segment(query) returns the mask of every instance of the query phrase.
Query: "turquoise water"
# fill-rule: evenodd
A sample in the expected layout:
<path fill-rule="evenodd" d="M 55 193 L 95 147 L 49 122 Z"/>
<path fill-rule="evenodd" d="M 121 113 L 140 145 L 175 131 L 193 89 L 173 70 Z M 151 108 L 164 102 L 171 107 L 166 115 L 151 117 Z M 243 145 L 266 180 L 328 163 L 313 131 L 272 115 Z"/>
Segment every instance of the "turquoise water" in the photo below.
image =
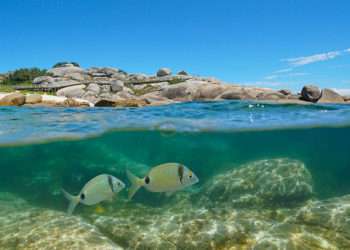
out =
<path fill-rule="evenodd" d="M 73 216 L 82 218 L 96 226 L 116 244 L 124 248 L 136 249 L 132 239 L 114 235 L 111 228 L 105 228 L 96 223 L 96 217 L 125 216 L 143 205 L 142 214 L 147 217 L 147 213 L 154 213 L 154 209 L 169 209 L 170 213 L 181 213 L 182 195 L 190 195 L 191 209 L 201 210 L 206 206 L 199 202 L 207 193 L 206 189 L 217 176 L 250 163 L 265 159 L 294 159 L 303 163 L 312 176 L 313 192 L 309 200 L 324 200 L 345 196 L 350 193 L 350 106 L 342 105 L 280 105 L 245 102 L 204 102 L 135 109 L 116 109 L 24 108 L 0 107 L 0 193 L 9 193 L 25 201 L 31 206 L 47 211 L 65 212 L 68 204 L 60 192 L 61 186 L 76 195 L 87 181 L 98 174 L 105 173 L 114 175 L 129 185 L 125 173 L 126 168 L 139 176 L 145 176 L 151 167 L 166 162 L 180 162 L 192 169 L 200 179 L 199 183 L 171 197 L 150 193 L 143 189 L 139 191 L 131 202 L 126 201 L 126 191 L 122 192 L 119 199 L 112 204 L 101 205 L 109 208 L 101 214 L 92 208 L 79 205 Z M 180 249 L 200 249 L 198 245 L 192 245 L 180 239 L 181 233 L 173 236 L 175 231 L 170 233 L 165 237 L 175 237 L 170 240 L 165 240 L 161 236 L 160 241 L 170 241 L 168 246 L 158 245 L 144 246 L 140 238 L 140 248 L 151 249 L 156 246 L 163 250 L 173 247 Z M 238 244 L 226 239 L 212 239 L 213 243 L 205 244 L 201 237 L 200 241 L 209 249 L 228 249 Z M 211 208 L 218 209 L 227 208 L 228 204 L 212 203 Z M 270 211 L 278 206 L 271 201 L 264 205 Z M 294 204 L 282 206 L 286 209 L 296 209 Z M 142 226 L 146 222 L 133 222 L 133 226 L 137 225 Z M 333 245 L 332 235 L 325 239 Z M 244 211 L 252 211 L 253 207 L 247 206 Z M 7 244 L 5 240 L 1 241 L 0 232 L 0 246 Z M 233 211 L 238 208 L 231 205 L 228 210 Z M 246 243 L 241 249 L 253 247 Z M 347 220 L 350 216 L 350 212 L 342 219 Z M 182 217 L 181 223 L 186 223 L 186 218 Z M 181 210 L 172 211 L 171 206 Z M 178 242 L 185 242 L 181 248 Z M 296 206 L 302 207 L 304 202 Z"/>

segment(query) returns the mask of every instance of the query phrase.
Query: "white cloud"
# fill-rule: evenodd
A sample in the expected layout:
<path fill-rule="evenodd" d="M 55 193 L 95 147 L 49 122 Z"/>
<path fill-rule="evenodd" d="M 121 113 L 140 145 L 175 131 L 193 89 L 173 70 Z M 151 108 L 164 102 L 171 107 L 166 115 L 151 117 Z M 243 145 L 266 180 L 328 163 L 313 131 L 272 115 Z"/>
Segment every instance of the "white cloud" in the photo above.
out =
<path fill-rule="evenodd" d="M 309 75 L 309 73 L 297 72 L 294 73 L 284 74 L 283 73 L 270 75 L 263 78 L 266 80 L 274 80 L 279 78 L 294 77 L 304 76 Z"/>
<path fill-rule="evenodd" d="M 286 76 L 293 77 L 298 76 L 302 76 L 311 75 L 309 73 L 298 72 L 294 73 L 291 73 Z"/>
<path fill-rule="evenodd" d="M 272 75 L 264 77 L 265 80 L 273 80 L 279 77 L 279 75 Z"/>
<path fill-rule="evenodd" d="M 335 58 L 341 55 L 343 53 L 340 51 L 334 51 L 330 52 L 318 54 L 315 54 L 315 55 L 299 57 L 295 58 L 283 59 L 283 61 L 285 61 L 289 63 L 290 65 L 295 67 L 310 64 L 317 62 L 330 60 Z"/>
<path fill-rule="evenodd" d="M 248 86 L 255 87 L 272 88 L 280 88 L 284 87 L 288 85 L 288 83 L 281 82 L 275 81 L 257 81 L 255 82 L 248 82 L 240 83 L 238 84 Z"/>
<path fill-rule="evenodd" d="M 345 52 L 349 52 L 350 54 L 350 48 L 349 48 L 345 50 Z"/>
<path fill-rule="evenodd" d="M 274 74 L 278 74 L 290 72 L 294 69 L 292 68 L 287 68 L 283 69 L 273 72 Z"/>

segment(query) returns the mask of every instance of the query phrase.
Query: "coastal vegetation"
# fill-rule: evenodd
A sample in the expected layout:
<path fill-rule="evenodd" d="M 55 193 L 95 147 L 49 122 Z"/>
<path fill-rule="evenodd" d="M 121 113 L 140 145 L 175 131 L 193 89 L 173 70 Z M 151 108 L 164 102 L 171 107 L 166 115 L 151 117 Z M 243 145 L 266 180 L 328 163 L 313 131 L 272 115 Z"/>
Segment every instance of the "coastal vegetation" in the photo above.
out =
<path fill-rule="evenodd" d="M 24 68 L 16 69 L 15 71 L 4 74 L 0 77 L 1 83 L 1 85 L 13 85 L 22 84 L 20 85 L 28 84 L 32 84 L 32 81 L 37 77 L 43 76 L 48 74 L 46 69 L 42 69 L 35 67 L 31 68 Z"/>
<path fill-rule="evenodd" d="M 59 62 L 54 65 L 53 68 L 58 68 L 68 64 L 70 64 L 77 67 L 80 67 L 79 63 L 74 62 L 70 62 L 64 61 L 66 62 Z"/>

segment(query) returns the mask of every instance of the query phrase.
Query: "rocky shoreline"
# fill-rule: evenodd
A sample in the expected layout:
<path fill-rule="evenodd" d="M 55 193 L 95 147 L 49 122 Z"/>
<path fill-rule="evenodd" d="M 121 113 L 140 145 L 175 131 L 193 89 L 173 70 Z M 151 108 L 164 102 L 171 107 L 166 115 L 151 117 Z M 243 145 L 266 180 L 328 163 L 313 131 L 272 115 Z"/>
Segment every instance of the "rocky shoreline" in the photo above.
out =
<path fill-rule="evenodd" d="M 243 86 L 223 82 L 214 78 L 193 76 L 183 70 L 173 75 L 170 69 L 166 68 L 159 69 L 154 77 L 143 74 L 129 74 L 122 70 L 115 68 L 90 68 L 86 70 L 73 64 L 67 63 L 51 69 L 47 71 L 48 75 L 38 77 L 33 80 L 31 89 L 35 89 L 50 92 L 55 91 L 55 95 L 23 94 L 19 92 L 11 93 L 0 93 L 0 106 L 43 105 L 47 106 L 94 107 L 137 107 L 163 105 L 180 102 L 211 100 L 215 101 L 224 100 L 245 100 L 264 101 L 276 103 L 297 104 L 324 103 L 335 103 L 350 104 L 350 97 L 342 96 L 331 89 L 322 89 L 312 85 L 304 86 L 299 94 L 294 94 L 287 89 L 277 90 L 266 88 Z"/>

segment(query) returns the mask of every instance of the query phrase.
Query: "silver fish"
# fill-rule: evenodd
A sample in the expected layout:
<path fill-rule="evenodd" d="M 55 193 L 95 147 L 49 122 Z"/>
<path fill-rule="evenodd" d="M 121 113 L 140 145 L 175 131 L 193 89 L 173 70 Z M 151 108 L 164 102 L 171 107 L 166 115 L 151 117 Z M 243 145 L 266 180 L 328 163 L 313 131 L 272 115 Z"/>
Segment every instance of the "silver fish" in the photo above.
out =
<path fill-rule="evenodd" d="M 80 203 L 87 205 L 94 205 L 102 201 L 108 200 L 112 200 L 113 196 L 125 188 L 125 184 L 121 181 L 115 177 L 107 174 L 102 174 L 95 177 L 86 183 L 78 195 L 74 196 L 62 189 L 63 195 L 70 201 L 68 208 L 67 213 L 72 214 L 76 206 Z"/>
<path fill-rule="evenodd" d="M 199 180 L 197 176 L 189 169 L 185 166 L 181 164 L 177 163 L 165 163 L 152 168 L 148 174 L 142 179 L 137 177 L 127 170 L 127 175 L 132 185 L 130 186 L 128 196 L 130 200 L 140 187 L 145 187 L 148 191 L 153 192 L 164 192 L 168 195 L 170 195 L 174 192 L 197 183 Z"/>

